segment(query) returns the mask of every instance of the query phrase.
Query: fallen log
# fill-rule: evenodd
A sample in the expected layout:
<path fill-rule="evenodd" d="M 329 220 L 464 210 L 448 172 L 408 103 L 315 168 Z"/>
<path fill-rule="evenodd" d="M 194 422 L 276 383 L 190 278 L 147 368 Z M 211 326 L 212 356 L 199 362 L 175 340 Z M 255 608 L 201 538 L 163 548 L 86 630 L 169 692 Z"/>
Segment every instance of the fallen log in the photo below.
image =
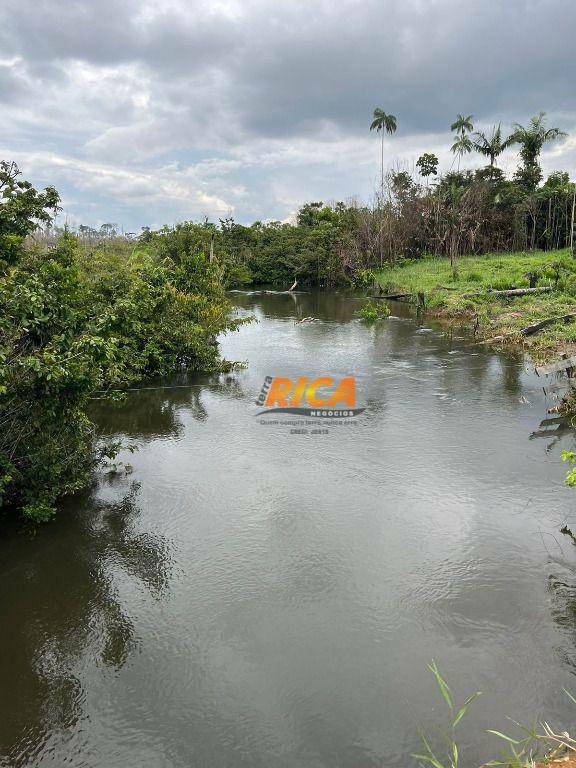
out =
<path fill-rule="evenodd" d="M 485 340 L 481 340 L 476 343 L 484 344 L 498 341 L 502 341 L 508 338 L 519 335 L 522 336 L 529 336 L 548 326 L 561 321 L 567 322 L 576 319 L 576 311 L 565 315 L 548 318 L 523 328 L 493 337 Z"/>
<path fill-rule="evenodd" d="M 576 319 L 576 311 L 565 315 L 548 318 L 521 329 L 520 333 L 525 336 L 533 334 L 544 328 L 557 322 L 567 322 Z"/>
<path fill-rule="evenodd" d="M 553 393 L 576 388 L 576 379 L 572 378 L 564 377 L 564 378 L 554 381 L 549 384 L 546 384 L 542 387 L 546 395 Z"/>
<path fill-rule="evenodd" d="M 406 298 L 411 298 L 411 294 L 407 293 L 395 293 L 397 294 L 374 295 L 369 298 L 376 299 L 400 300 Z"/>
<path fill-rule="evenodd" d="M 521 296 L 536 293 L 543 293 L 552 291 L 552 286 L 541 286 L 543 287 L 525 288 L 516 288 L 504 290 L 495 290 L 487 289 L 489 290 L 468 294 L 464 294 L 462 298 L 472 298 L 485 295 L 496 296 Z"/>

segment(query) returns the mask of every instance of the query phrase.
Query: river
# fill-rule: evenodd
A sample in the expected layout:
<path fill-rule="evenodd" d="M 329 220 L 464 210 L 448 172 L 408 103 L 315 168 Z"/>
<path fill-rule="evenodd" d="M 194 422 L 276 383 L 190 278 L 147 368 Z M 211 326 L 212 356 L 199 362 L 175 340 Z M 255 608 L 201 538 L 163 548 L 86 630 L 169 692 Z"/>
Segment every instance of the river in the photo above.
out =
<path fill-rule="evenodd" d="M 94 416 L 105 436 L 137 444 L 138 452 L 120 457 L 133 465 L 132 473 L 99 474 L 92 488 L 65 503 L 56 521 L 35 534 L 5 532 L 0 544 L 0 765 L 111 768 L 354 768 L 412 765 L 410 753 L 420 750 L 419 727 L 435 738 L 446 721 L 445 708 L 426 665 L 434 658 L 459 702 L 476 689 L 484 692 L 458 727 L 465 766 L 496 756 L 501 743 L 484 729 L 514 730 L 506 715 L 530 724 L 537 716 L 567 728 L 576 713 L 561 688 L 576 691 L 576 548 L 559 530 L 565 522 L 575 527 L 576 490 L 564 488 L 560 450 L 574 447 L 573 432 L 560 422 L 541 423 L 550 404 L 522 355 L 484 350 L 456 330 L 451 334 L 393 304 L 394 317 L 369 327 L 353 317 L 358 301 L 334 294 L 309 293 L 292 297 L 233 294 L 239 314 L 254 314 L 259 320 L 221 339 L 225 358 L 248 361 L 248 368 L 222 377 L 177 376 L 132 393 L 121 407 L 95 401 Z M 367 409 L 351 423 L 330 425 L 327 434 L 292 434 L 289 426 L 262 424 L 255 401 L 266 375 L 356 377 L 358 401 Z M 311 315 L 316 322 L 294 322 Z"/>

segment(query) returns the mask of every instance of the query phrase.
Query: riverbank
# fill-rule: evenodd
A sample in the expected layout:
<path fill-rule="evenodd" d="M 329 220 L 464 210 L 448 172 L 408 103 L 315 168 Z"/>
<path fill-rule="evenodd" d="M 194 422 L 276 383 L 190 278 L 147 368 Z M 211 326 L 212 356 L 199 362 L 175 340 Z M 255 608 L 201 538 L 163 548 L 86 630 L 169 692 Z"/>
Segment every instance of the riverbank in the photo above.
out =
<path fill-rule="evenodd" d="M 438 318 L 454 321 L 473 330 L 478 340 L 491 341 L 495 344 L 521 344 L 538 363 L 563 353 L 576 354 L 576 260 L 572 259 L 568 249 L 558 251 L 497 254 L 459 258 L 456 265 L 456 275 L 452 274 L 450 262 L 447 258 L 427 258 L 386 267 L 377 272 L 377 280 L 384 294 L 408 294 L 408 299 L 418 302 L 418 294 L 423 294 L 424 308 L 427 313 Z M 514 289 L 531 289 L 536 289 L 524 294 L 505 293 Z M 545 321 L 552 321 L 540 328 L 529 328 Z"/>

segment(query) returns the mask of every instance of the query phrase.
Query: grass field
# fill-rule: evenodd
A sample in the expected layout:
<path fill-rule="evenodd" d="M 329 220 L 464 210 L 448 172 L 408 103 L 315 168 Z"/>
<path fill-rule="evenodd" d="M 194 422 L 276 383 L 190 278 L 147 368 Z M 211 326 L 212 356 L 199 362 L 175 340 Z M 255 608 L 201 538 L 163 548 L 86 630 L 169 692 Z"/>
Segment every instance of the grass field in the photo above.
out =
<path fill-rule="evenodd" d="M 538 360 L 547 359 L 562 351 L 576 353 L 576 322 L 558 322 L 533 335 L 524 337 L 517 333 L 523 328 L 537 321 L 576 312 L 576 259 L 572 258 L 568 250 L 560 251 L 498 254 L 460 258 L 457 263 L 457 274 L 453 277 L 449 260 L 445 258 L 427 258 L 386 267 L 377 273 L 378 280 L 384 291 L 414 294 L 424 292 L 427 312 L 439 317 L 457 319 L 465 326 L 475 327 L 479 340 L 507 334 L 506 343 L 520 343 Z M 529 273 L 535 273 L 537 287 L 552 286 L 552 292 L 512 297 L 495 296 L 489 291 L 529 287 Z"/>

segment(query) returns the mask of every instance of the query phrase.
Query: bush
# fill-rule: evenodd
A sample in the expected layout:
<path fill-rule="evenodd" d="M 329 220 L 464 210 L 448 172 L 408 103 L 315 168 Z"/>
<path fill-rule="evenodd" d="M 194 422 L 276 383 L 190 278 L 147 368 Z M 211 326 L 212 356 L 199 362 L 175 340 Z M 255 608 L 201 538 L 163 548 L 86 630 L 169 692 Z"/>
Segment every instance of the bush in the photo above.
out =
<path fill-rule="evenodd" d="M 371 300 L 367 300 L 357 313 L 364 321 L 373 322 L 379 319 L 384 319 L 390 315 L 390 308 L 383 302 L 375 302 Z"/>
<path fill-rule="evenodd" d="M 0 341 L 0 509 L 20 511 L 29 521 L 42 522 L 54 515 L 55 503 L 61 495 L 83 487 L 96 462 L 94 450 L 95 428 L 86 415 L 87 402 L 95 390 L 120 389 L 147 376 L 167 374 L 177 369 L 216 371 L 220 365 L 216 339 L 220 332 L 237 327 L 240 321 L 230 321 L 230 306 L 224 295 L 221 267 L 177 242 L 168 255 L 151 242 L 128 258 L 107 250 L 81 254 L 75 237 L 65 234 L 56 248 L 48 252 L 23 247 L 24 222 L 20 221 L 18 232 L 9 233 L 6 217 L 0 222 L 11 239 L 9 253 L 0 245 Z M 21 216 L 26 199 L 12 208 Z M 164 245 L 170 245 L 171 235 L 166 235 Z"/>

